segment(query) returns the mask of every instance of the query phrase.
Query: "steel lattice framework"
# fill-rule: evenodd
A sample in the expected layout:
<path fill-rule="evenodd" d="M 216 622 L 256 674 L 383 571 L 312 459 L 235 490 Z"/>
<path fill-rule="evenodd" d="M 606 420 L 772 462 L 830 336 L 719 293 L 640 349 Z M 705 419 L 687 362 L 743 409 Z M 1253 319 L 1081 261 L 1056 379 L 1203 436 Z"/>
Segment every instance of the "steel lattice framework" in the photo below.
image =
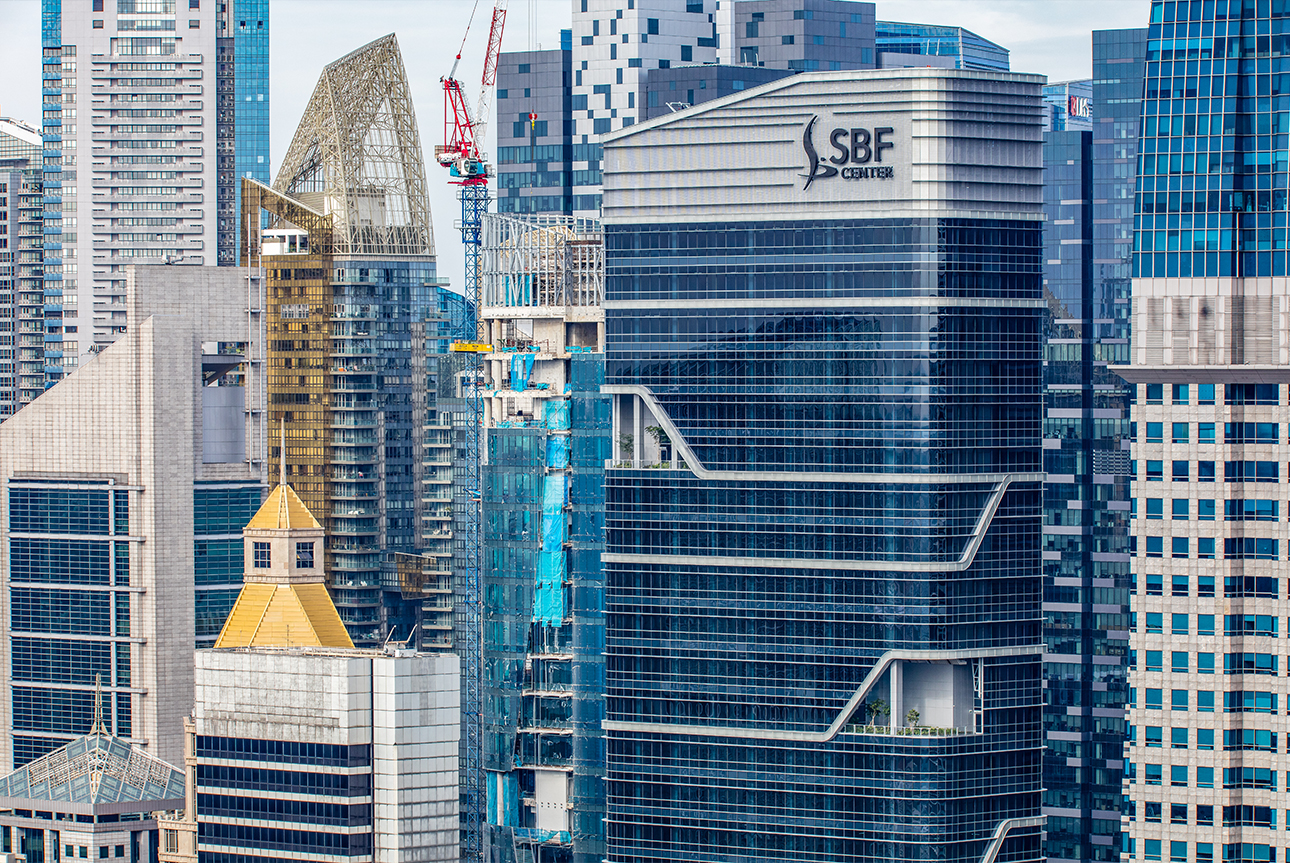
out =
<path fill-rule="evenodd" d="M 334 255 L 338 258 L 362 255 L 433 255 L 434 248 L 422 149 L 397 38 L 390 33 L 325 66 L 275 180 L 274 188 L 333 218 Z"/>

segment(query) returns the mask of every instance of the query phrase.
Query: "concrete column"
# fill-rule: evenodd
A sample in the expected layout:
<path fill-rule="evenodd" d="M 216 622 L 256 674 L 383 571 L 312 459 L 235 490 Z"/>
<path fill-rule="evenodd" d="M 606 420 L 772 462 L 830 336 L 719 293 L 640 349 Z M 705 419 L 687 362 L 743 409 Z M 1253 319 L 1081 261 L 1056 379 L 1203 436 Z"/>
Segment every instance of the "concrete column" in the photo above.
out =
<path fill-rule="evenodd" d="M 889 670 L 890 694 L 889 701 L 891 709 L 890 721 L 892 730 L 900 728 L 903 721 L 903 708 L 902 699 L 903 687 L 902 672 L 903 662 L 899 660 L 894 660 L 891 665 Z"/>

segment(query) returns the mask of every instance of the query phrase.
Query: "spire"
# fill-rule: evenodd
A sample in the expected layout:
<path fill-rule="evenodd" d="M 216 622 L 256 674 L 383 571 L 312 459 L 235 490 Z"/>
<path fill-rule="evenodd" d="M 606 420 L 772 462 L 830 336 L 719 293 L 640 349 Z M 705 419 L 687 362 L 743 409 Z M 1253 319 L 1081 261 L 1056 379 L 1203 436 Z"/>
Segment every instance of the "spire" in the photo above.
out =
<path fill-rule="evenodd" d="M 89 735 L 101 735 L 108 736 L 108 732 L 103 722 L 101 680 L 101 675 L 96 672 L 95 679 L 95 690 L 93 719 Z"/>
<path fill-rule="evenodd" d="M 282 492 L 278 498 L 277 518 L 279 526 L 290 525 L 289 506 L 286 478 L 285 420 L 284 416 L 280 420 L 280 472 L 278 489 Z"/>

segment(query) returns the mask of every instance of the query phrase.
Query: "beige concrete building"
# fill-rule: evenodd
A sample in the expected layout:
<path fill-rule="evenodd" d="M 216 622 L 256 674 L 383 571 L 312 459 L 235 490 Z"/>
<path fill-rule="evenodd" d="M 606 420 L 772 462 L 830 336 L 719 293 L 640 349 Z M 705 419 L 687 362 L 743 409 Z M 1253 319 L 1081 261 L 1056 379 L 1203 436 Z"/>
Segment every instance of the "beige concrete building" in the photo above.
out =
<path fill-rule="evenodd" d="M 241 579 L 241 527 L 264 497 L 264 425 L 262 278 L 259 270 L 156 266 L 130 268 L 126 274 L 129 332 L 0 427 L 0 595 L 6 609 L 0 620 L 0 676 L 6 695 L 0 702 L 0 765 L 19 767 L 85 734 L 91 725 L 96 675 L 103 682 L 103 720 L 108 732 L 173 764 L 182 760 L 180 719 L 192 709 L 193 651 L 198 632 L 226 615 Z M 221 579 L 236 578 L 231 593 Z"/>

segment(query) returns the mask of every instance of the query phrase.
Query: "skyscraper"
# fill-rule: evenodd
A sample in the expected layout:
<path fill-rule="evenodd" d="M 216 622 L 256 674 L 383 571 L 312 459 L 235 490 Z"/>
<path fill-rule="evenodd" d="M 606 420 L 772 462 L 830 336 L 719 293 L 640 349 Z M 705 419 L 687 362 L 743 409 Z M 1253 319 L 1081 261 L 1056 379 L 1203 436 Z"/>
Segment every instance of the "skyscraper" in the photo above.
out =
<path fill-rule="evenodd" d="M 1151 3 L 1135 214 L 1131 362 L 1118 370 L 1136 390 L 1134 585 L 1131 649 L 1126 858 L 1144 860 L 1272 860 L 1284 852 L 1285 780 L 1280 737 L 1285 735 L 1282 636 L 1288 586 L 1281 482 L 1287 463 L 1290 282 L 1286 281 L 1287 135 L 1290 12 L 1279 2 L 1189 3 Z"/>
<path fill-rule="evenodd" d="M 483 766 L 487 772 L 489 861 L 508 863 L 542 859 L 551 863 L 599 863 L 604 857 L 604 751 L 601 724 L 604 715 L 603 586 L 600 554 L 604 537 L 603 476 L 609 449 L 609 398 L 600 394 L 604 366 L 603 241 L 598 222 L 561 216 L 516 216 L 497 214 L 484 218 L 481 316 L 494 351 L 485 356 L 485 422 L 488 429 L 489 460 L 484 470 L 484 634 L 485 701 Z"/>
<path fill-rule="evenodd" d="M 935 65 L 938 59 L 948 60 L 950 68 L 996 71 L 1007 71 L 1009 67 L 1009 50 L 962 27 L 887 21 L 878 21 L 876 25 L 876 44 L 880 65 L 906 65 L 913 58 Z"/>
<path fill-rule="evenodd" d="M 326 568 L 334 600 L 356 645 L 380 644 L 394 627 L 405 639 L 417 621 L 416 609 L 404 604 L 396 555 L 421 551 L 422 522 L 429 506 L 423 485 L 445 488 L 451 481 L 451 465 L 427 463 L 423 451 L 427 434 L 435 435 L 433 370 L 427 364 L 438 343 L 439 297 L 423 155 L 397 39 L 391 33 L 325 66 L 271 189 L 243 177 L 241 222 L 249 227 L 242 260 L 264 265 L 268 276 L 270 424 L 286 423 L 285 453 L 270 443 L 271 470 L 284 460 L 289 481 L 328 528 Z M 272 217 L 271 228 L 259 230 L 265 212 Z"/>
<path fill-rule="evenodd" d="M 1128 388 L 1109 368 L 1127 358 L 1133 190 L 1146 32 L 1142 29 L 1093 33 L 1094 82 L 1068 82 L 1044 87 L 1049 132 L 1045 134 L 1045 297 L 1047 304 L 1045 359 L 1045 495 L 1044 512 L 1045 624 L 1045 774 L 1046 854 L 1051 860 L 1118 860 L 1127 690 L 1129 571 L 1128 524 L 1130 506 Z"/>
<path fill-rule="evenodd" d="M 0 421 L 38 396 L 44 389 L 43 208 L 41 133 L 23 122 L 0 117 L 0 294 Z"/>
<path fill-rule="evenodd" d="M 131 264 L 234 265 L 237 234 L 234 171 L 267 178 L 268 40 L 267 0 L 69 0 L 42 0 L 42 59 L 45 225 L 45 372 L 50 383 L 120 336 L 126 324 L 124 268 Z"/>
<path fill-rule="evenodd" d="M 1039 76 L 924 69 L 799 74 L 605 137 L 606 392 L 613 395 L 614 452 L 606 469 L 605 632 L 608 861 L 716 860 L 1041 860 L 1041 266 L 1042 168 Z"/>
<path fill-rule="evenodd" d="M 241 585 L 240 528 L 264 497 L 263 283 L 258 271 L 229 268 L 130 267 L 126 273 L 129 334 L 0 425 L 0 540 L 5 550 L 0 567 L 0 590 L 9 613 L 0 618 L 0 675 L 6 696 L 0 706 L 0 763 L 19 767 L 87 732 L 94 715 L 96 680 L 101 678 L 107 731 L 173 763 L 181 761 L 180 719 L 192 709 L 193 645 L 229 582 Z"/>

